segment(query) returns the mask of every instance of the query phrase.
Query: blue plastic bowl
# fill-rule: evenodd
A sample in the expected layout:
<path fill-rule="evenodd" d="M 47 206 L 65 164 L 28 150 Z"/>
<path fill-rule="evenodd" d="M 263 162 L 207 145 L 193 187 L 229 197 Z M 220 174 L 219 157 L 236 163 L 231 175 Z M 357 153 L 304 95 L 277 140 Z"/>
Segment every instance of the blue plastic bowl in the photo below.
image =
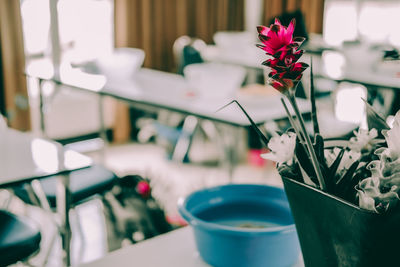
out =
<path fill-rule="evenodd" d="M 300 248 L 294 224 L 284 190 L 276 187 L 261 185 L 232 184 L 210 188 L 194 192 L 178 203 L 179 211 L 182 216 L 193 228 L 197 247 L 202 258 L 211 265 L 217 267 L 288 267 L 293 265 L 299 260 Z"/>

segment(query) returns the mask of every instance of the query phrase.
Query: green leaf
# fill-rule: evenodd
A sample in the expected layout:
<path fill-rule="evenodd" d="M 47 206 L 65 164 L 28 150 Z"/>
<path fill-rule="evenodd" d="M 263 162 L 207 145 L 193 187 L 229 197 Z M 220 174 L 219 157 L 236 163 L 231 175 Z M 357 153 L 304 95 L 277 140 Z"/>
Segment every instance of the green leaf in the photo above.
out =
<path fill-rule="evenodd" d="M 319 183 L 317 178 L 310 158 L 309 157 L 307 149 L 306 150 L 305 145 L 300 142 L 299 139 L 296 139 L 296 144 L 295 153 L 300 165 L 313 182 L 318 185 Z"/>
<path fill-rule="evenodd" d="M 366 106 L 367 118 L 367 122 L 369 130 L 373 129 L 374 128 L 378 130 L 379 135 L 381 135 L 381 131 L 385 129 L 390 129 L 384 118 L 381 117 L 374 109 L 365 99 L 361 99 L 365 102 Z"/>
<path fill-rule="evenodd" d="M 296 180 L 300 180 L 299 179 L 301 176 L 296 169 L 294 165 L 293 166 L 289 166 L 285 164 L 282 164 L 278 166 L 277 169 L 280 175 L 286 177 Z M 303 182 L 302 180 L 301 182 Z"/>
<path fill-rule="evenodd" d="M 311 110 L 311 116 L 313 124 L 314 134 L 314 135 L 320 133 L 318 121 L 317 117 L 317 113 L 315 95 L 315 90 L 313 72 L 313 68 L 312 57 L 311 59 L 310 78 L 310 92 Z"/>
<path fill-rule="evenodd" d="M 355 188 L 353 187 L 351 182 L 354 174 L 360 162 L 359 161 L 355 161 L 357 162 L 354 162 L 343 176 L 337 182 L 336 189 L 335 187 L 334 194 L 335 192 L 337 196 L 342 197 L 343 197 L 344 193 L 350 188 L 348 187 Z"/>
<path fill-rule="evenodd" d="M 346 187 L 343 192 L 342 197 L 350 202 L 354 203 L 355 204 L 359 204 L 357 203 L 356 202 L 356 192 L 355 188 L 358 183 L 362 180 L 366 178 L 365 175 L 365 171 L 360 170 L 360 167 L 355 173 L 353 176 L 353 177 Z M 364 169 L 366 168 L 361 168 Z"/>
<path fill-rule="evenodd" d="M 328 175 L 328 179 L 335 182 L 336 183 L 338 181 L 335 181 L 336 173 L 337 171 L 344 154 L 345 150 L 343 149 L 342 148 L 335 160 L 329 168 Z"/>
<path fill-rule="evenodd" d="M 325 164 L 324 157 L 324 141 L 323 137 L 319 134 L 316 134 L 314 137 L 314 144 L 313 144 L 315 152 L 317 157 L 320 162 L 321 163 Z"/>
<path fill-rule="evenodd" d="M 234 100 L 229 103 L 225 105 L 216 111 L 217 112 L 221 110 L 234 103 L 236 103 L 245 115 L 249 121 L 253 129 L 255 130 L 259 137 L 266 147 L 268 147 L 268 143 L 269 141 L 268 139 L 261 131 L 257 126 L 250 116 L 248 114 L 246 111 L 237 100 Z"/>

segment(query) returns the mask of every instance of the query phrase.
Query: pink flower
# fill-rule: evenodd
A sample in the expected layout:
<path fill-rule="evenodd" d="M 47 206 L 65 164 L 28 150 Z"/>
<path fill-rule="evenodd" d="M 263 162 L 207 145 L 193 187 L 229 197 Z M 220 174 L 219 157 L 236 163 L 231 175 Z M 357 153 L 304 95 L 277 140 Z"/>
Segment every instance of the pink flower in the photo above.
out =
<path fill-rule="evenodd" d="M 281 24 L 279 20 L 275 18 L 275 23 L 268 27 L 262 26 L 258 26 L 257 29 L 259 34 L 259 38 L 265 46 L 260 46 L 263 50 L 267 52 L 267 54 L 274 55 L 279 51 L 283 49 L 288 45 L 292 43 L 292 38 L 294 30 L 295 24 L 295 19 L 292 20 L 287 28 Z"/>
<path fill-rule="evenodd" d="M 257 45 L 268 54 L 274 57 L 265 61 L 262 64 L 271 68 L 271 72 L 269 74 L 270 79 L 269 82 L 273 87 L 281 92 L 285 92 L 286 90 L 294 87 L 302 77 L 302 74 L 308 66 L 307 64 L 301 62 L 297 62 L 302 55 L 304 51 L 298 49 L 304 40 L 304 38 L 293 38 L 293 35 L 295 24 L 294 18 L 290 23 L 288 27 L 283 26 L 278 19 L 275 19 L 275 23 L 269 27 L 261 26 L 257 27 L 259 38 L 264 45 Z"/>
<path fill-rule="evenodd" d="M 271 66 L 272 70 L 269 74 L 269 77 L 273 80 L 279 80 L 282 84 L 282 80 L 292 80 L 292 83 L 284 82 L 285 84 L 292 85 L 296 82 L 297 82 L 302 78 L 302 74 L 307 67 L 308 69 L 308 64 L 301 62 L 299 62 L 293 63 L 288 66 L 280 67 L 278 62 L 277 64 L 274 60 L 272 60 L 266 65 Z M 273 65 L 276 64 L 276 66 Z"/>

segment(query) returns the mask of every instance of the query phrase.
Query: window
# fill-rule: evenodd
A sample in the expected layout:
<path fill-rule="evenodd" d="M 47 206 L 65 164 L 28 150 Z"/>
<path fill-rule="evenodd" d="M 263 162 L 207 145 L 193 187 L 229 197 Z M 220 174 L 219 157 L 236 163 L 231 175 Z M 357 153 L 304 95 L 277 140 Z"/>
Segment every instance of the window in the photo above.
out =
<path fill-rule="evenodd" d="M 361 40 L 373 43 L 380 43 L 388 45 L 400 46 L 400 32 L 397 28 L 400 23 L 400 2 L 387 0 L 355 0 L 351 1 L 345 0 L 325 0 L 324 26 L 323 30 L 324 34 L 324 40 L 329 44 L 335 46 L 339 46 L 345 41 L 350 41 Z"/>
<path fill-rule="evenodd" d="M 112 51 L 113 45 L 113 0 L 58 0 L 57 8 L 59 25 L 60 53 L 63 60 L 74 61 L 83 61 L 93 59 L 101 55 Z M 50 15 L 49 0 L 21 0 L 21 9 L 25 48 L 27 59 L 47 56 L 52 54 L 51 52 Z"/>

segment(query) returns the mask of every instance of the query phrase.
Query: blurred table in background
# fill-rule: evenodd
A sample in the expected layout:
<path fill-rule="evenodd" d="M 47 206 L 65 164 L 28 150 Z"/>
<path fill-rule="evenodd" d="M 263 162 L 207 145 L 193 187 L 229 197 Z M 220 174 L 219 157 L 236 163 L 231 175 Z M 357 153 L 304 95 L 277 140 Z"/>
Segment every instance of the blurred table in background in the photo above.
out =
<path fill-rule="evenodd" d="M 36 180 L 58 174 L 60 178 L 59 182 L 60 188 L 57 198 L 57 209 L 60 215 L 62 229 L 61 234 L 63 240 L 64 260 L 65 265 L 69 267 L 70 261 L 70 246 L 71 232 L 69 218 L 70 203 L 69 176 L 70 171 L 86 168 L 92 165 L 92 160 L 88 157 L 74 151 L 64 149 L 62 145 L 53 141 L 36 137 L 34 135 L 7 128 L 0 131 L 0 187 L 7 188 L 23 183 L 29 183 Z M 32 184 L 32 190 L 43 190 L 38 182 L 39 188 Z M 32 191 L 33 194 L 38 191 Z"/>
<path fill-rule="evenodd" d="M 125 79 L 109 80 L 103 75 L 88 74 L 77 68 L 73 68 L 67 64 L 60 68 L 59 77 L 54 77 L 54 71 L 48 63 L 44 62 L 26 71 L 28 76 L 38 79 L 40 85 L 47 81 L 103 96 L 108 96 L 128 103 L 136 108 L 155 111 L 166 110 L 179 113 L 187 118 L 191 118 L 188 122 L 188 128 L 193 128 L 193 121 L 200 120 L 207 120 L 215 124 L 220 136 L 229 141 L 221 145 L 227 156 L 230 167 L 235 165 L 235 158 L 238 141 L 231 127 L 238 128 L 250 127 L 250 123 L 238 106 L 233 104 L 217 112 L 217 110 L 235 99 L 241 103 L 257 125 L 261 125 L 269 121 L 286 118 L 287 116 L 280 100 L 281 96 L 274 94 L 256 95 L 246 94 L 234 94 L 224 97 L 214 97 L 197 93 L 190 89 L 187 81 L 183 76 L 144 68 L 139 69 L 135 74 Z M 174 153 L 179 155 L 173 158 L 181 159 L 188 144 L 187 136 L 183 139 L 178 140 Z M 301 112 L 310 113 L 310 103 L 303 99 L 298 99 L 298 104 Z M 102 101 L 100 98 L 99 108 L 101 124 L 100 132 L 105 132 L 103 116 Z M 187 127 L 184 122 L 183 131 Z M 42 109 L 42 119 L 45 114 Z M 42 122 L 43 131 L 45 126 Z"/>

